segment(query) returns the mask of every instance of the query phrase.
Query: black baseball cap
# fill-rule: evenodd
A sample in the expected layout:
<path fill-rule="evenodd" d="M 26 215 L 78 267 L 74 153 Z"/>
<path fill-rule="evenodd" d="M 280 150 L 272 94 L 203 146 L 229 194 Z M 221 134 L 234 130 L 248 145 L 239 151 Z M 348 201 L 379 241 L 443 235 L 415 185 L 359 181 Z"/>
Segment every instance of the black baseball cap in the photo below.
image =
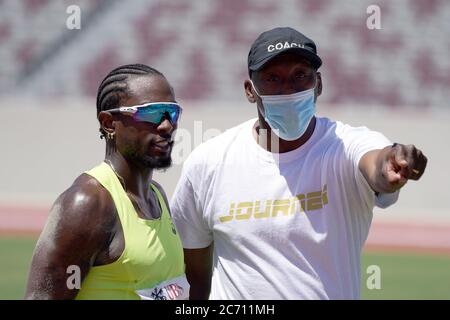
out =
<path fill-rule="evenodd" d="M 314 42 L 303 34 L 293 28 L 287 27 L 278 27 L 262 33 L 259 35 L 252 45 L 248 57 L 248 69 L 250 75 L 252 71 L 258 71 L 269 61 L 281 53 L 290 52 L 296 53 L 311 62 L 313 66 L 317 69 L 321 66 L 322 62 L 321 58 L 317 54 L 316 46 Z"/>

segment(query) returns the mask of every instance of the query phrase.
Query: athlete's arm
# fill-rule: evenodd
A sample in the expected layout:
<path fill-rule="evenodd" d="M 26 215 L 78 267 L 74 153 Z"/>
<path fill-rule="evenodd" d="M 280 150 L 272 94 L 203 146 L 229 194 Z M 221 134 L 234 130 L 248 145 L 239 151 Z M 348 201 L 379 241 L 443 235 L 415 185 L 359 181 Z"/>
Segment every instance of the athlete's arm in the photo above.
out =
<path fill-rule="evenodd" d="M 420 150 L 413 145 L 395 144 L 380 150 L 374 150 L 366 153 L 361 159 L 359 163 L 359 168 L 373 190 L 379 193 L 391 193 L 397 191 L 405 185 L 409 179 L 414 180 L 419 180 L 425 170 L 427 163 L 427 159 Z"/>
<path fill-rule="evenodd" d="M 102 190 L 96 180 L 86 175 L 81 175 L 69 189 L 59 196 L 51 210 L 45 227 L 38 241 L 33 256 L 28 281 L 25 297 L 27 299 L 71 299 L 75 298 L 79 290 L 73 287 L 76 282 L 73 277 L 78 275 L 77 268 L 79 268 L 80 284 L 95 261 L 96 255 L 110 242 L 112 226 L 114 222 L 113 216 L 114 205 L 108 193 Z M 72 270 L 69 266 L 74 266 Z"/>
<path fill-rule="evenodd" d="M 209 247 L 198 249 L 184 249 L 184 255 L 186 267 L 186 276 L 190 286 L 190 300 L 207 300 L 210 294 L 212 270 L 212 263 L 213 243 Z"/>

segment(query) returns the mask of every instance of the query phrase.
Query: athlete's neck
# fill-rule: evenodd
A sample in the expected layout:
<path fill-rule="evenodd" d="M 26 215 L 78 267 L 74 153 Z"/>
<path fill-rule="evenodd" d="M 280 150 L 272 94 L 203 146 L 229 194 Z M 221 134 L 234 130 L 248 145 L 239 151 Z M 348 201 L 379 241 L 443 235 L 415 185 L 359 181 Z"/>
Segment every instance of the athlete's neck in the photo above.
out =
<path fill-rule="evenodd" d="M 262 115 L 258 113 L 258 120 L 255 124 L 253 128 L 253 135 L 258 144 L 265 149 L 270 152 L 279 153 L 283 153 L 291 151 L 296 149 L 305 144 L 311 137 L 315 129 L 316 123 L 316 117 L 313 117 L 309 124 L 307 129 L 303 135 L 299 139 L 292 141 L 283 140 L 274 134 Z"/>
<path fill-rule="evenodd" d="M 111 153 L 107 153 L 105 157 L 105 162 L 109 164 L 118 177 L 127 193 L 131 193 L 136 196 L 144 199 L 147 198 L 150 189 L 148 185 L 152 182 L 153 169 L 151 168 L 144 167 L 126 160 L 120 152 L 116 151 Z"/>

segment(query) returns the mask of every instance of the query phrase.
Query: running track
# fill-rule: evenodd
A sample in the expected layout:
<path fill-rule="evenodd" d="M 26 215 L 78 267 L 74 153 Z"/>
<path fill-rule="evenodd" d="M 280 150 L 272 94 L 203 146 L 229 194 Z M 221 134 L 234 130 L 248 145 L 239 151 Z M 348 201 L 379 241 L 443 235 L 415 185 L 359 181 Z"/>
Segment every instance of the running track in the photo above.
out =
<path fill-rule="evenodd" d="M 413 223 L 406 223 L 373 223 L 365 247 L 366 250 L 401 251 L 421 252 L 442 254 L 450 256 L 450 224 L 442 225 L 436 225 Z M 45 207 L 25 207 L 0 205 L 0 236 L 38 236 L 45 223 L 49 208 Z"/>

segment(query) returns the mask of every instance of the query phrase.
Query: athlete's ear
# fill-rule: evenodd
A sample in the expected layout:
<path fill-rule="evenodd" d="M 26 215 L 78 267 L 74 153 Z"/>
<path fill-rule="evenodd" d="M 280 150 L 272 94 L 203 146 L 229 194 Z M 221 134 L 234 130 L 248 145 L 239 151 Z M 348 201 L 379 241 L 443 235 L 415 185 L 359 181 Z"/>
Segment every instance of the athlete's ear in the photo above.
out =
<path fill-rule="evenodd" d="M 254 92 L 252 84 L 250 80 L 245 80 L 244 82 L 244 86 L 245 92 L 247 99 L 250 103 L 256 103 L 256 96 Z"/>
<path fill-rule="evenodd" d="M 106 134 L 109 133 L 114 134 L 115 132 L 115 125 L 113 119 L 113 117 L 111 113 L 106 111 L 101 111 L 98 116 L 98 119 L 100 123 L 101 128 Z"/>

